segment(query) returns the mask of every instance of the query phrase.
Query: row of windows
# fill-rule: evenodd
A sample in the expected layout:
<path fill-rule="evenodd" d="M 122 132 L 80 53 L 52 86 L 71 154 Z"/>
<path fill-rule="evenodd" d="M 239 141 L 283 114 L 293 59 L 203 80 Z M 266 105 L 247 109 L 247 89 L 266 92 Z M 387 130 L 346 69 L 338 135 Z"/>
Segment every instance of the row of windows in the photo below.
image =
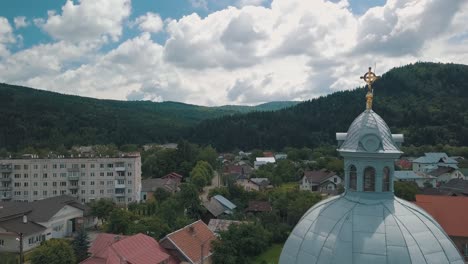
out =
<path fill-rule="evenodd" d="M 22 175 L 18 173 L 14 174 L 14 179 L 18 179 L 25 178 L 29 178 L 29 174 L 25 173 Z M 115 173 L 111 172 L 100 172 L 98 175 L 102 177 L 107 176 L 113 177 Z M 78 172 L 70 172 L 69 175 L 72 176 L 79 176 L 86 177 L 86 173 L 82 171 L 79 175 Z M 52 177 L 55 178 L 59 176 L 62 177 L 67 177 L 67 173 L 59 173 L 61 174 L 56 173 L 52 173 Z M 47 173 L 42 173 L 42 178 L 46 179 L 50 175 Z M 117 172 L 117 176 L 125 176 L 125 172 Z M 96 172 L 91 172 L 90 171 L 89 176 L 94 177 L 96 174 Z M 34 172 L 33 177 L 34 178 L 38 178 L 39 174 Z M 132 176 L 132 172 L 127 172 L 127 176 Z"/>
<path fill-rule="evenodd" d="M 29 191 L 14 191 L 14 195 L 16 196 L 20 196 L 22 195 L 27 196 L 29 195 Z M 57 191 L 59 190 L 55 190 L 51 191 L 52 195 L 58 195 L 59 192 L 61 195 L 66 194 L 67 190 L 63 190 Z M 106 193 L 108 194 L 112 194 L 114 193 L 114 189 L 107 189 Z M 31 195 L 35 196 L 39 195 L 40 191 L 33 191 Z M 42 193 L 43 196 L 46 196 L 50 193 L 46 190 L 43 190 Z M 116 191 L 117 194 L 125 194 L 125 190 L 123 188 L 122 191 Z M 96 194 L 96 190 L 91 190 L 90 189 L 89 194 L 93 195 Z M 70 190 L 71 195 L 72 194 L 77 194 L 77 190 Z M 106 190 L 101 189 L 100 191 L 99 189 L 99 194 L 104 194 Z M 130 194 L 132 193 L 132 189 L 127 189 L 127 193 Z M 81 190 L 81 194 L 86 194 L 86 190 Z"/>
<path fill-rule="evenodd" d="M 66 181 L 62 181 L 62 182 L 42 182 L 42 186 L 47 187 L 49 183 L 51 183 L 51 186 L 56 187 L 60 184 L 60 186 L 67 186 L 67 182 Z M 20 182 L 15 182 L 13 186 L 18 187 L 24 186 L 22 187 L 27 187 L 29 186 L 29 182 L 23 182 L 23 186 Z M 99 181 L 100 186 L 101 185 L 105 185 L 107 182 L 107 186 L 114 185 L 114 181 L 113 180 L 105 182 L 106 181 Z M 72 182 L 68 185 L 73 186 L 78 186 L 78 182 Z M 118 180 L 117 183 L 120 184 L 125 184 L 125 180 Z M 39 184 L 39 182 L 34 182 L 33 181 L 32 186 L 37 187 Z M 94 186 L 95 185 L 95 181 L 90 181 L 89 184 L 90 185 Z M 127 184 L 131 185 L 133 181 L 129 180 L 128 179 Z M 82 186 L 86 185 L 86 181 L 81 181 Z"/>
<path fill-rule="evenodd" d="M 50 167 L 54 169 L 62 169 L 67 168 L 67 164 L 47 164 L 43 164 L 42 167 L 44 169 L 48 169 L 50 165 L 52 165 Z M 13 166 L 15 170 L 19 170 L 24 169 L 22 170 L 27 170 L 29 169 L 29 165 L 28 164 L 24 164 L 23 166 L 17 164 Z M 100 168 L 112 168 L 114 167 L 114 163 L 109 163 L 105 164 L 100 162 L 99 167 Z M 87 167 L 86 164 L 71 164 L 71 168 L 75 168 L 75 169 L 79 168 L 83 168 L 83 169 Z M 125 167 L 125 163 L 117 163 L 116 165 L 115 163 L 115 167 Z M 32 168 L 36 170 L 39 169 L 39 164 L 36 164 L 32 165 Z M 89 164 L 90 169 L 91 168 L 95 168 L 99 165 L 97 164 Z M 131 168 L 132 167 L 132 163 L 128 163 L 126 167 Z"/>
<path fill-rule="evenodd" d="M 363 180 L 363 191 L 367 192 L 371 192 L 375 191 L 375 178 L 376 172 L 375 168 L 371 167 L 366 167 L 364 171 Z M 357 170 L 355 166 L 351 165 L 349 169 L 349 190 L 357 190 Z M 386 166 L 383 170 L 382 192 L 386 192 L 390 191 L 390 169 Z"/>

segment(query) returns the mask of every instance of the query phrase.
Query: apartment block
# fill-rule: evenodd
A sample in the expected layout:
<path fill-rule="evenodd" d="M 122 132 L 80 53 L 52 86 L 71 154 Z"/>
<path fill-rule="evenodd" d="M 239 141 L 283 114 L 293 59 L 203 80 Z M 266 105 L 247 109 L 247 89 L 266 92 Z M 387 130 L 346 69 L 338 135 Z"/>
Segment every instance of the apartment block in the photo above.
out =
<path fill-rule="evenodd" d="M 140 200 L 141 184 L 141 158 L 139 153 L 130 153 L 117 157 L 95 158 L 40 158 L 8 159 L 0 160 L 0 200 L 5 201 L 11 200 L 16 201 L 34 201 L 65 194 L 77 197 L 80 202 L 85 203 L 104 198 L 111 199 L 117 203 L 123 205 Z"/>

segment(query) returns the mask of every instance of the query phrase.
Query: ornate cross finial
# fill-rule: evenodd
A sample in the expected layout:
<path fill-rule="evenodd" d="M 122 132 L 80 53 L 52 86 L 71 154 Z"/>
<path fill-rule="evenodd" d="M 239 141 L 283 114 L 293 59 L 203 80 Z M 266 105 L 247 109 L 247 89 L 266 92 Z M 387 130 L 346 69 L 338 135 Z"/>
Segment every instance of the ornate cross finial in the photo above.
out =
<path fill-rule="evenodd" d="M 366 95 L 366 109 L 368 110 L 372 109 L 373 93 L 372 85 L 380 76 L 375 75 L 374 71 L 373 73 L 370 66 L 369 69 L 363 76 L 359 77 L 365 81 L 367 85 L 368 91 Z"/>

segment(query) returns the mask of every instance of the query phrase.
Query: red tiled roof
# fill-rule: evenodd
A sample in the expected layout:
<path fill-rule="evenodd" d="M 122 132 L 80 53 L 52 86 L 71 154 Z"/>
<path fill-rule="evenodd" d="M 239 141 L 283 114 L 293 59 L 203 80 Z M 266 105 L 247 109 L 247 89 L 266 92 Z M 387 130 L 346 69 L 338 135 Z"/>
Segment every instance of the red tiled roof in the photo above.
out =
<path fill-rule="evenodd" d="M 274 157 L 274 153 L 272 152 L 263 152 L 263 156 L 266 157 Z"/>
<path fill-rule="evenodd" d="M 201 256 L 201 249 L 203 243 L 203 253 L 204 259 L 211 254 L 211 242 L 216 239 L 215 235 L 208 227 L 205 223 L 199 220 L 189 225 L 166 236 L 163 240 L 167 239 L 171 241 L 183 255 L 189 258 L 191 262 L 196 263 L 200 262 Z"/>
<path fill-rule="evenodd" d="M 99 234 L 89 250 L 91 257 L 80 263 L 83 264 L 99 264 L 103 263 L 110 264 L 120 264 L 124 260 L 129 263 L 134 264 L 149 264 L 160 263 L 164 261 L 169 261 L 168 263 L 174 264 L 177 263 L 155 239 L 140 233 L 132 236 L 122 236 L 118 239 L 116 239 L 116 235 L 112 234 Z"/>
<path fill-rule="evenodd" d="M 423 195 L 416 195 L 416 204 L 425 210 L 436 219 L 448 235 L 453 236 L 468 237 L 468 197 L 454 196 L 445 196 Z"/>

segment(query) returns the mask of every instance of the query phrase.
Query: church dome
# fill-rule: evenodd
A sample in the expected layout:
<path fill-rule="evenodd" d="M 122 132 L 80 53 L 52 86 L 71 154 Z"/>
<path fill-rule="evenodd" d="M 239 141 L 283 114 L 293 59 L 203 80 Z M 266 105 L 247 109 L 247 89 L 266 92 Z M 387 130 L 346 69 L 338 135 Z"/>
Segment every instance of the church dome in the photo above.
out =
<path fill-rule="evenodd" d="M 372 109 L 366 110 L 362 113 L 354 120 L 349 128 L 344 141 L 339 150 L 345 152 L 367 152 L 390 153 L 401 153 L 393 138 L 390 130 L 385 121 L 376 113 Z"/>
<path fill-rule="evenodd" d="M 424 211 L 412 203 L 394 197 L 392 193 L 356 193 L 350 192 L 345 195 L 339 196 L 322 201 L 308 210 L 294 229 L 284 246 L 280 259 L 280 264 L 345 263 L 396 263 L 400 264 L 409 263 L 450 263 L 465 264 L 452 242 L 436 221 Z"/>

